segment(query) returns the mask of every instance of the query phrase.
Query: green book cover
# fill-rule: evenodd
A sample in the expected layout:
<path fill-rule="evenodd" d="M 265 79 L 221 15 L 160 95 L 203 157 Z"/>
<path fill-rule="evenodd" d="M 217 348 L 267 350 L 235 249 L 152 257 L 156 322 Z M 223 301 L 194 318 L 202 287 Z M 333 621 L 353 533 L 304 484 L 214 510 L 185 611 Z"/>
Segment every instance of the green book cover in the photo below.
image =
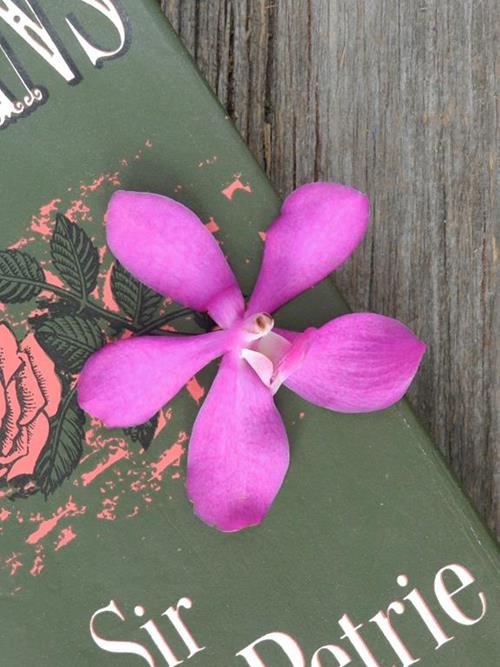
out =
<path fill-rule="evenodd" d="M 215 374 L 217 362 L 198 374 L 154 419 L 138 428 L 109 430 L 82 413 L 75 402 L 75 380 L 85 360 L 111 336 L 169 329 L 202 333 L 210 324 L 138 284 L 116 263 L 105 243 L 104 216 L 109 198 L 117 188 L 169 195 L 193 209 L 222 245 L 246 295 L 252 290 L 262 255 L 262 236 L 280 208 L 278 198 L 153 0 L 1 0 L 0 7 L 0 141 L 1 150 L 0 357 L 1 394 L 0 465 L 0 664 L 28 667 L 81 666 L 331 667 L 340 665 L 493 667 L 498 665 L 500 606 L 498 550 L 462 493 L 405 401 L 383 412 L 358 415 L 340 414 L 317 408 L 284 388 L 275 396 L 291 445 L 291 465 L 283 487 L 263 524 L 231 535 L 207 527 L 194 514 L 184 488 L 186 455 L 193 421 Z M 329 279 L 284 307 L 277 315 L 277 325 L 297 330 L 321 325 L 346 308 Z M 20 456 L 37 458 L 33 474 L 8 476 Z"/>

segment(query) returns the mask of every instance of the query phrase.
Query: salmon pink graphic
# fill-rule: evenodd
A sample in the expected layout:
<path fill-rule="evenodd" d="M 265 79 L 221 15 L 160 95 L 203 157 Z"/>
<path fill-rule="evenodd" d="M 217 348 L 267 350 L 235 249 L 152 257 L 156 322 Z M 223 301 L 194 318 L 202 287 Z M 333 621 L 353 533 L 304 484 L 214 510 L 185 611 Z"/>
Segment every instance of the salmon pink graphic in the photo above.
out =
<path fill-rule="evenodd" d="M 193 324 L 205 332 L 207 325 L 202 315 L 185 308 L 171 311 L 161 295 L 141 284 L 116 261 L 109 265 L 103 248 L 99 249 L 85 229 L 57 211 L 57 205 L 66 206 L 60 198 L 39 209 L 44 213 L 50 250 L 50 269 L 46 267 L 47 262 L 32 255 L 25 244 L 0 251 L 0 302 L 9 321 L 0 326 L 0 487 L 12 500 L 41 492 L 47 497 L 72 475 L 82 457 L 85 440 L 85 416 L 77 404 L 75 380 L 87 358 L 110 337 L 126 337 L 134 333 L 154 333 L 159 336 L 168 335 L 165 326 L 174 331 L 171 323 L 182 317 L 190 318 Z M 157 414 L 125 431 L 126 436 L 146 450 L 154 439 L 159 420 Z M 6 305 L 18 306 L 33 301 L 36 308 L 30 308 L 27 320 L 23 317 L 16 322 Z M 19 346 L 10 324 L 32 330 Z M 200 397 L 204 390 L 193 381 L 193 389 Z M 100 187 L 101 179 L 97 179 L 94 187 Z M 90 192 L 95 188 L 80 186 Z"/>
<path fill-rule="evenodd" d="M 106 345 L 87 359 L 79 379 L 78 394 L 79 406 L 111 427 L 132 427 L 151 418 L 204 366 L 222 355 L 221 366 L 195 421 L 188 449 L 187 492 L 199 518 L 222 531 L 235 531 L 262 522 L 282 484 L 288 468 L 289 450 L 285 427 L 272 397 L 282 384 L 318 406 L 343 412 L 362 412 L 386 408 L 402 398 L 416 372 L 426 346 L 399 321 L 367 312 L 341 316 L 320 327 L 293 332 L 275 328 L 271 313 L 324 278 L 347 259 L 363 239 L 368 224 L 369 208 L 367 196 L 343 185 L 317 182 L 299 188 L 285 200 L 281 213 L 266 232 L 262 266 L 253 292 L 247 304 L 217 241 L 194 212 L 172 199 L 154 194 L 119 191 L 112 196 L 107 215 L 107 238 L 111 251 L 130 274 L 156 292 L 197 311 L 208 313 L 218 329 L 196 336 L 135 336 Z"/>
<path fill-rule="evenodd" d="M 55 371 L 54 364 L 30 332 L 19 345 L 9 326 L 0 322 L 0 478 L 4 477 L 8 480 L 24 475 L 32 475 L 36 464 L 48 440 L 50 428 L 49 421 L 57 412 L 61 399 L 61 383 Z"/>
<path fill-rule="evenodd" d="M 156 498 L 174 484 L 182 484 L 180 465 L 184 458 L 187 434 L 168 435 L 173 408 L 163 409 L 145 422 L 109 436 L 98 420 L 87 420 L 76 400 L 76 380 L 86 359 L 109 339 L 147 333 L 165 337 L 186 327 L 190 332 L 205 332 L 214 325 L 206 314 L 179 308 L 135 279 L 112 257 L 103 243 L 102 191 L 113 192 L 120 184 L 123 169 L 98 175 L 88 181 L 64 186 L 37 207 L 35 216 L 24 219 L 24 236 L 0 251 L 0 391 L 0 533 L 3 539 L 15 533 L 19 548 L 0 557 L 0 577 L 5 574 L 2 583 L 14 596 L 22 590 L 27 579 L 47 572 L 46 554 L 65 550 L 79 538 L 79 526 L 94 517 L 102 521 L 137 517 L 148 510 Z M 193 401 L 200 401 L 205 391 L 194 377 L 189 385 Z M 48 500 L 47 511 L 33 510 L 31 498 L 37 494 Z M 81 502 L 93 495 L 88 493 L 90 484 L 100 488 L 97 504 Z M 214 234 L 218 227 L 212 219 L 207 219 L 207 229 Z M 166 438 L 168 444 L 162 448 L 160 440 Z"/>

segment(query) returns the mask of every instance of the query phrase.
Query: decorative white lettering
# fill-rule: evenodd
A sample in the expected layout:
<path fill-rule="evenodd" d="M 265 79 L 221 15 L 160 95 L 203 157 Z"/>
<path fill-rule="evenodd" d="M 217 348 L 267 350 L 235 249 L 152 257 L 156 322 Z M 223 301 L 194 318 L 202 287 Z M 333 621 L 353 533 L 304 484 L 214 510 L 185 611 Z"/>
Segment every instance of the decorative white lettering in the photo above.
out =
<path fill-rule="evenodd" d="M 115 48 L 111 50 L 105 50 L 98 47 L 92 42 L 90 37 L 85 31 L 73 14 L 67 16 L 66 21 L 74 35 L 91 62 L 96 67 L 100 67 L 104 61 L 117 57 L 123 54 L 127 48 L 129 39 L 130 27 L 123 14 L 119 11 L 117 3 L 110 0 L 81 0 L 86 4 L 99 12 L 109 20 L 117 31 L 119 38 L 119 45 Z"/>

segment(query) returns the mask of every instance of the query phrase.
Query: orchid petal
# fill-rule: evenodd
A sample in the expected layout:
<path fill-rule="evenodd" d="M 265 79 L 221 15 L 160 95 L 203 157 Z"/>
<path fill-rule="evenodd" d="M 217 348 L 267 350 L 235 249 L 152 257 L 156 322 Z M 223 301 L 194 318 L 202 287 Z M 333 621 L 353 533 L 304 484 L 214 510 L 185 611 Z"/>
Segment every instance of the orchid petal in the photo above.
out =
<path fill-rule="evenodd" d="M 300 187 L 287 197 L 282 207 L 280 216 L 273 222 L 266 234 L 262 266 L 247 311 L 249 313 L 272 312 L 297 295 L 322 280 L 349 257 L 364 237 L 368 223 L 369 205 L 367 197 L 358 191 L 339 184 L 319 182 Z"/>
<path fill-rule="evenodd" d="M 416 373 L 426 347 L 408 328 L 395 319 L 369 313 L 355 313 L 336 318 L 319 329 L 301 365 L 285 381 L 286 386 L 312 403 L 341 412 L 366 412 L 387 408 L 402 398 Z M 298 334 L 280 330 L 281 335 L 293 341 Z"/>
<path fill-rule="evenodd" d="M 317 335 L 317 329 L 311 327 L 307 329 L 301 334 L 295 337 L 291 344 L 290 348 L 283 356 L 276 365 L 273 377 L 272 386 L 273 393 L 275 393 L 286 380 L 293 373 L 302 366 Z"/>
<path fill-rule="evenodd" d="M 143 423 L 149 419 L 180 390 L 195 373 L 226 351 L 231 336 L 225 330 L 195 336 L 147 336 L 125 339 L 106 345 L 88 359 L 80 375 L 78 386 L 78 400 L 81 407 L 93 416 L 98 418 L 108 427 L 128 427 Z"/>
<path fill-rule="evenodd" d="M 271 393 L 243 358 L 234 352 L 225 355 L 214 383 L 208 394 L 195 422 L 188 450 L 187 477 L 187 491 L 196 513 L 207 524 L 216 526 L 219 530 L 228 532 L 259 524 L 266 514 L 281 486 L 288 467 L 289 453 L 287 438 L 282 420 L 274 404 Z"/>
<path fill-rule="evenodd" d="M 214 237 L 192 211 L 180 203 L 162 195 L 134 192 L 118 191 L 112 196 L 107 213 L 107 239 L 112 252 L 119 260 L 136 278 L 156 291 L 198 311 L 208 311 L 221 326 L 228 327 L 243 313 L 243 298 L 235 277 Z"/>

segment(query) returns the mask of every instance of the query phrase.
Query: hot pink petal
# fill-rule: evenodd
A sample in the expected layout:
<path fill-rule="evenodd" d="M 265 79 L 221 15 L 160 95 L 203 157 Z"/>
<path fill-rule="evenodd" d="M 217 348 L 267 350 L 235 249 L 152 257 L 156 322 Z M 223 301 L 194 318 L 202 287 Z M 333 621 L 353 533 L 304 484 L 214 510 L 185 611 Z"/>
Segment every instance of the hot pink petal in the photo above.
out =
<path fill-rule="evenodd" d="M 146 422 L 181 389 L 196 372 L 227 350 L 230 334 L 224 330 L 196 336 L 145 336 L 121 340 L 107 345 L 92 355 L 85 364 L 78 381 L 78 400 L 81 407 L 93 416 L 98 418 L 108 427 L 128 427 Z"/>
<path fill-rule="evenodd" d="M 198 311 L 208 311 L 221 326 L 228 327 L 243 311 L 243 299 L 236 280 L 216 240 L 195 214 L 185 206 L 167 197 L 148 193 L 118 191 L 112 196 L 107 213 L 107 240 L 112 251 L 122 264 L 138 279 L 156 291 Z"/>
<path fill-rule="evenodd" d="M 318 283 L 349 257 L 364 237 L 368 223 L 369 205 L 367 197 L 360 192 L 339 184 L 319 182 L 302 186 L 288 196 L 283 205 L 280 216 L 274 221 L 266 234 L 262 267 L 248 307 L 248 313 L 272 312 L 303 291 Z"/>
<path fill-rule="evenodd" d="M 258 524 L 262 521 L 280 488 L 288 468 L 289 454 L 286 432 L 269 390 L 245 361 L 235 353 L 228 353 L 223 359 L 218 374 L 196 419 L 188 450 L 187 485 L 188 496 L 193 503 L 196 514 L 205 522 L 227 532 Z"/>
<path fill-rule="evenodd" d="M 312 403 L 341 412 L 366 412 L 386 408 L 401 399 L 411 382 L 418 368 L 426 347 L 408 328 L 395 319 L 368 313 L 356 313 L 338 317 L 319 329 L 301 365 L 285 380 L 285 385 Z M 281 335 L 293 340 L 297 334 L 280 330 Z"/>
<path fill-rule="evenodd" d="M 276 366 L 273 378 L 272 388 L 275 393 L 289 376 L 302 366 L 316 337 L 317 333 L 317 329 L 311 327 L 307 329 L 301 334 L 295 337 L 291 344 L 290 348 L 284 356 L 280 360 Z"/>

